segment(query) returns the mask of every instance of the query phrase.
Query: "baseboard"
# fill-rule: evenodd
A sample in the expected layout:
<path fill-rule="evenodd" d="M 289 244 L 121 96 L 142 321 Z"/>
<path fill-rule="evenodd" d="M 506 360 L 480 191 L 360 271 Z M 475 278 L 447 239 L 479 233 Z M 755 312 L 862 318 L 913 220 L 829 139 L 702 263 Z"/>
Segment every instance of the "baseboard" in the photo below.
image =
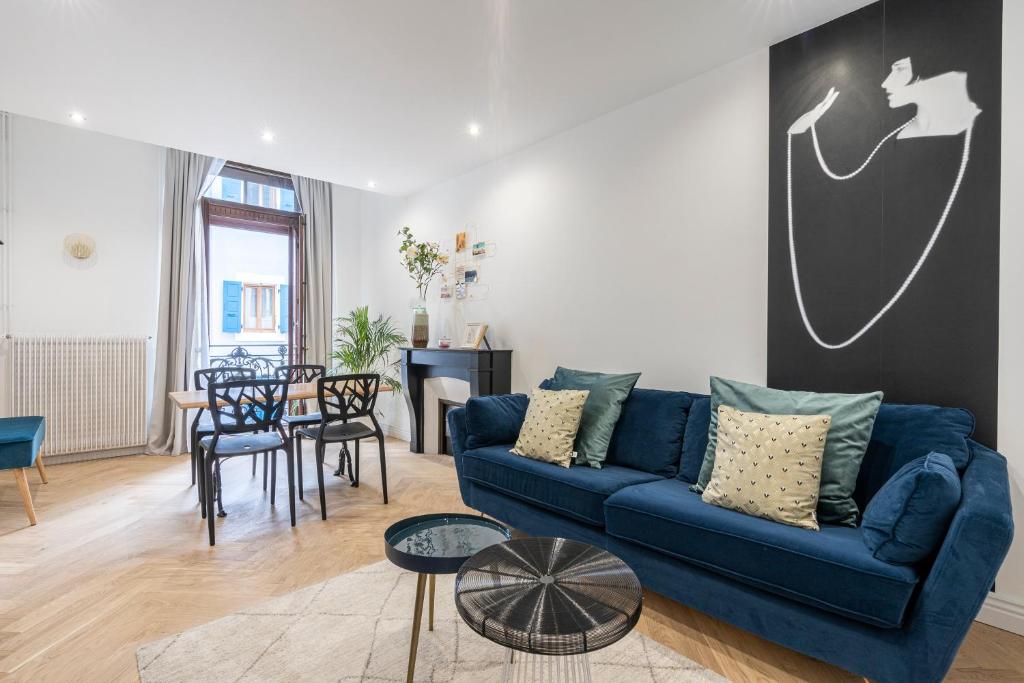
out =
<path fill-rule="evenodd" d="M 1002 596 L 997 593 L 992 593 L 987 598 L 975 620 L 1020 635 L 1024 635 L 1024 602 Z"/>
<path fill-rule="evenodd" d="M 55 455 L 50 455 L 43 451 L 44 461 L 46 465 L 54 465 L 119 457 L 144 454 L 145 449 L 145 445 L 131 447 Z"/>
<path fill-rule="evenodd" d="M 382 426 L 383 430 L 387 436 L 400 439 L 406 441 L 410 441 L 410 433 L 408 429 L 394 424 L 383 424 Z"/>

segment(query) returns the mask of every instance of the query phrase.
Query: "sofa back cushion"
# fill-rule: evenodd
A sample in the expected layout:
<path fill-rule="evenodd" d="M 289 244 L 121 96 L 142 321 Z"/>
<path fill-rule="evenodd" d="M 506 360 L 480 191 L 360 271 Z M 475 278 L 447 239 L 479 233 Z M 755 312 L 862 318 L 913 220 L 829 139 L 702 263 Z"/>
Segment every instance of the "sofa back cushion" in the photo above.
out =
<path fill-rule="evenodd" d="M 666 477 L 673 477 L 678 473 L 688 412 L 692 400 L 690 394 L 682 392 L 635 388 L 624 403 L 609 445 L 607 463 L 627 467 Z"/>
<path fill-rule="evenodd" d="M 466 404 L 466 450 L 501 444 L 513 444 L 517 440 L 529 403 L 528 397 L 524 394 L 511 394 L 480 397 L 471 397 Z"/>
<path fill-rule="evenodd" d="M 854 499 L 862 511 L 885 483 L 906 464 L 933 451 L 947 454 L 960 474 L 965 469 L 970 458 L 970 451 L 967 441 L 974 429 L 974 417 L 968 410 L 927 405 L 912 405 L 883 403 L 878 412 L 869 443 L 859 473 Z"/>
<path fill-rule="evenodd" d="M 684 436 L 682 456 L 679 471 L 678 478 L 688 483 L 692 484 L 697 482 L 709 440 L 710 412 L 710 397 L 702 394 L 691 394 L 692 401 L 689 409 Z"/>

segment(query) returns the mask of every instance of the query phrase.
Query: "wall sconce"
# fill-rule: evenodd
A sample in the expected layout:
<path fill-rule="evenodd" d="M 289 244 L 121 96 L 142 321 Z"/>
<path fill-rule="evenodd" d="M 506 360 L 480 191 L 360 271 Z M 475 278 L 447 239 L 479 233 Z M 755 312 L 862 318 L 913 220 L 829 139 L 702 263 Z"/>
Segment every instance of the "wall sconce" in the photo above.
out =
<path fill-rule="evenodd" d="M 93 239 L 87 235 L 80 233 L 74 233 L 66 236 L 64 240 L 64 248 L 67 253 L 75 259 L 84 260 L 89 258 L 95 252 L 95 243 Z"/>

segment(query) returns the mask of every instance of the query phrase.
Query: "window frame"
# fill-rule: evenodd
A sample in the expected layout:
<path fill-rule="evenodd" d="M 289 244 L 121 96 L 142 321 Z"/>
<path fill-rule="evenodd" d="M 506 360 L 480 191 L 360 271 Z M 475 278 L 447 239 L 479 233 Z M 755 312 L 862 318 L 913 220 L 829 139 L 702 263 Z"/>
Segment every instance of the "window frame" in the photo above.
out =
<path fill-rule="evenodd" d="M 242 333 L 278 333 L 278 315 L 276 305 L 278 285 L 270 284 L 242 282 Z M 269 290 L 270 294 L 271 323 L 270 327 L 262 327 L 260 323 L 264 317 L 261 313 L 262 294 L 264 290 Z M 255 326 L 249 325 L 250 319 L 247 295 L 247 290 L 255 290 L 255 304 L 256 308 L 255 319 Z"/>

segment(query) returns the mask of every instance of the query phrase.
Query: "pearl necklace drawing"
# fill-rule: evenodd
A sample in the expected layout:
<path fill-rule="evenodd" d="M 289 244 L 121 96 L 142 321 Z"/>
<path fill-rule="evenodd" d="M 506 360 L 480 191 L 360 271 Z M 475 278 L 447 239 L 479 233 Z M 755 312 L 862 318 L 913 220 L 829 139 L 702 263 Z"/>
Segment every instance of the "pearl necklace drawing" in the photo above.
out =
<path fill-rule="evenodd" d="M 904 294 L 926 261 L 942 230 L 958 193 L 969 158 L 973 128 L 973 122 L 964 132 L 964 147 L 958 173 L 942 213 L 925 247 L 908 275 L 897 290 L 875 315 L 854 334 L 842 342 L 832 343 L 823 340 L 815 330 L 809 318 L 803 299 L 797 262 L 794 232 L 792 179 L 792 144 L 793 132 L 787 132 L 787 192 L 789 252 L 793 284 L 799 311 L 806 331 L 817 344 L 828 350 L 837 350 L 850 346 L 876 325 Z M 860 166 L 850 173 L 838 174 L 832 171 L 823 158 L 814 123 L 810 126 L 815 154 L 823 172 L 833 180 L 845 181 L 859 174 L 870 162 L 884 143 L 915 121 L 915 117 L 890 132 L 879 142 Z"/>

